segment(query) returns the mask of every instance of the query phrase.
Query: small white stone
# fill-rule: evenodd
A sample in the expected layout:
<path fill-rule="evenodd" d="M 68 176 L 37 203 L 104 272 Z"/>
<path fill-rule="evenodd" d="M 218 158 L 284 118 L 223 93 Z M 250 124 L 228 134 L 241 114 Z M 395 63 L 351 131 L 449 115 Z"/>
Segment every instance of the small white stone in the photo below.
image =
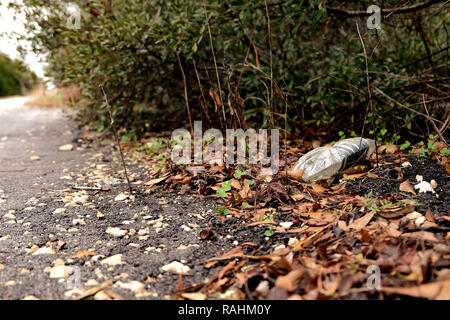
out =
<path fill-rule="evenodd" d="M 84 284 L 87 286 L 97 286 L 98 284 L 98 282 L 94 279 L 90 279 Z"/>
<path fill-rule="evenodd" d="M 16 219 L 16 216 L 13 214 L 7 213 L 9 214 L 5 214 L 3 217 L 3 218 L 8 219 Z"/>
<path fill-rule="evenodd" d="M 270 281 L 265 280 L 263 281 L 261 281 L 255 290 L 257 292 L 263 296 L 267 296 L 267 293 L 268 295 L 270 289 L 269 282 Z"/>
<path fill-rule="evenodd" d="M 430 183 L 426 181 L 421 181 L 420 183 L 414 186 L 415 189 L 419 189 L 419 193 L 423 193 L 430 192 L 435 193 L 435 192 Z"/>
<path fill-rule="evenodd" d="M 438 185 L 436 181 L 434 179 L 430 181 L 430 183 L 431 187 L 435 190 L 436 189 Z"/>
<path fill-rule="evenodd" d="M 123 201 L 127 199 L 128 197 L 128 196 L 122 193 L 115 197 L 115 201 Z"/>
<path fill-rule="evenodd" d="M 2 241 L 6 241 L 12 238 L 11 235 L 8 235 L 4 236 L 0 238 L 0 243 Z"/>
<path fill-rule="evenodd" d="M 418 227 L 424 223 L 426 219 L 424 216 L 420 216 L 422 217 L 418 217 L 415 221 L 416 226 L 418 226 Z"/>
<path fill-rule="evenodd" d="M 414 211 L 405 216 L 407 217 L 407 218 L 411 220 L 415 220 L 420 217 L 422 217 L 422 214 L 416 211 Z"/>
<path fill-rule="evenodd" d="M 59 265 L 54 267 L 50 270 L 50 278 L 59 278 L 59 279 L 63 278 L 67 278 L 70 274 L 72 272 L 72 268 L 68 266 L 63 265 Z"/>
<path fill-rule="evenodd" d="M 74 219 L 73 218 L 72 223 L 74 226 L 77 225 L 86 225 L 86 222 L 82 219 Z"/>
<path fill-rule="evenodd" d="M 291 222 L 283 222 L 279 223 L 281 227 L 282 227 L 286 230 L 287 230 L 294 224 Z"/>
<path fill-rule="evenodd" d="M 142 229 L 138 231 L 138 234 L 142 236 L 146 235 L 150 233 L 150 229 L 148 228 L 144 229 Z"/>
<path fill-rule="evenodd" d="M 32 254 L 33 255 L 52 254 L 55 254 L 55 252 L 52 248 L 48 247 L 43 247 L 39 249 Z"/>
<path fill-rule="evenodd" d="M 142 283 L 138 281 L 133 281 L 126 283 L 120 281 L 116 283 L 116 285 L 122 288 L 127 289 L 134 292 L 135 294 L 142 293 L 145 291 L 145 285 Z"/>
<path fill-rule="evenodd" d="M 152 226 L 155 228 L 161 228 L 163 225 L 164 224 L 160 221 L 158 221 Z"/>
<path fill-rule="evenodd" d="M 65 144 L 67 145 L 63 145 L 59 147 L 59 151 L 72 151 L 74 147 L 72 144 Z"/>
<path fill-rule="evenodd" d="M 177 274 L 186 274 L 190 271 L 190 267 L 182 264 L 182 263 L 175 261 L 162 267 L 162 269 L 163 271 Z"/>
<path fill-rule="evenodd" d="M 402 165 L 403 168 L 412 167 L 411 163 L 409 162 L 403 162 Z"/>
<path fill-rule="evenodd" d="M 57 208 L 59 209 L 55 209 L 52 213 L 53 214 L 58 214 L 62 213 L 66 211 L 66 208 Z"/>
<path fill-rule="evenodd" d="M 185 225 L 181 225 L 183 226 L 180 226 L 180 228 L 187 232 L 190 232 L 191 230 L 191 228 Z"/>
<path fill-rule="evenodd" d="M 273 252 L 275 253 L 280 251 L 286 248 L 285 245 L 278 245 L 280 246 L 275 247 Z"/>
<path fill-rule="evenodd" d="M 125 263 L 122 260 L 122 254 L 118 254 L 113 256 L 112 256 L 101 261 L 101 264 L 107 264 L 113 266 L 123 264 Z"/>
<path fill-rule="evenodd" d="M 296 238 L 289 238 L 288 245 L 292 247 L 294 247 L 298 242 L 299 244 L 299 240 Z"/>
<path fill-rule="evenodd" d="M 105 232 L 113 236 L 118 237 L 122 237 L 128 234 L 128 230 L 123 230 L 119 228 L 115 227 L 114 228 L 110 227 L 109 226 Z"/>

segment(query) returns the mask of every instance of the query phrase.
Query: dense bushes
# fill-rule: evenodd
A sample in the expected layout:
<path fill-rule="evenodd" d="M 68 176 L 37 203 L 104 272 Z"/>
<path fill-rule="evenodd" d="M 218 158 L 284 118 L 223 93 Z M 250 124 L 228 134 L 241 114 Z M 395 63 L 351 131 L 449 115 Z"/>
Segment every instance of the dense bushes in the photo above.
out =
<path fill-rule="evenodd" d="M 286 104 L 288 125 L 291 130 L 320 135 L 318 128 L 327 127 L 327 132 L 352 131 L 360 132 L 369 102 L 362 46 L 356 28 L 358 21 L 368 54 L 372 97 L 374 110 L 367 113 L 368 128 L 374 120 L 378 131 L 388 129 L 388 135 L 411 132 L 420 135 L 426 134 L 431 124 L 422 125 L 427 120 L 410 110 L 422 110 L 422 94 L 428 102 L 428 111 L 434 118 L 443 119 L 448 116 L 448 55 L 445 50 L 429 59 L 414 61 L 447 46 L 449 41 L 445 26 L 446 13 L 438 5 L 405 14 L 394 14 L 383 20 L 381 30 L 369 30 L 366 25 L 367 17 L 350 17 L 335 8 L 364 11 L 373 1 L 348 2 L 314 0 L 310 1 L 288 0 L 259 1 L 187 0 L 115 0 L 75 1 L 82 10 L 80 29 L 69 28 L 67 22 L 70 15 L 65 3 L 60 1 L 25 0 L 29 21 L 30 34 L 36 50 L 47 55 L 50 65 L 49 73 L 60 86 L 76 84 L 83 88 L 85 110 L 79 120 L 92 121 L 105 128 L 109 124 L 106 109 L 98 86 L 103 85 L 109 96 L 116 118 L 125 126 L 138 134 L 159 126 L 169 128 L 186 116 L 182 67 L 185 74 L 192 117 L 217 127 L 234 126 L 284 126 Z M 383 1 L 385 8 L 397 8 L 398 1 Z M 378 89 L 411 109 L 406 109 L 381 94 Z M 268 37 L 268 20 L 272 37 Z"/>
<path fill-rule="evenodd" d="M 0 53 L 0 97 L 16 95 L 22 94 L 30 90 L 37 85 L 39 81 L 36 75 L 32 72 L 21 62 L 16 60 L 14 61 L 5 55 Z"/>

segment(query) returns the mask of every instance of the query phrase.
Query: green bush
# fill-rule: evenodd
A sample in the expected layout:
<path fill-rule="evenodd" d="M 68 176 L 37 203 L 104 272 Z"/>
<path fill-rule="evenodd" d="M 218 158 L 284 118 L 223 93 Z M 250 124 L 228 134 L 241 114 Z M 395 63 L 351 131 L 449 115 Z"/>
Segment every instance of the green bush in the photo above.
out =
<path fill-rule="evenodd" d="M 29 34 L 36 51 L 46 55 L 50 64 L 49 75 L 61 86 L 76 84 L 83 88 L 84 107 L 79 119 L 88 122 L 96 122 L 101 129 L 109 126 L 107 111 L 99 86 L 103 86 L 108 94 L 117 122 L 138 134 L 160 127 L 169 128 L 186 119 L 183 78 L 177 55 L 185 72 L 192 117 L 217 127 L 234 126 L 285 126 L 284 117 L 286 102 L 288 106 L 287 127 L 293 131 L 320 134 L 319 128 L 327 128 L 327 133 L 342 131 L 360 133 L 365 119 L 369 128 L 373 121 L 378 130 L 389 128 L 388 132 L 406 137 L 412 129 L 423 135 L 427 133 L 423 118 L 378 94 L 375 87 L 414 110 L 422 110 L 422 94 L 426 94 L 430 114 L 439 120 L 447 110 L 443 105 L 448 74 L 445 52 L 432 58 L 434 63 L 431 69 L 428 59 L 403 67 L 411 62 L 446 44 L 445 11 L 431 8 L 408 14 L 394 14 L 382 22 L 382 30 L 368 30 L 365 18 L 350 18 L 330 14 L 328 7 L 344 7 L 349 10 L 365 10 L 373 1 L 350 3 L 342 1 L 302 0 L 267 1 L 267 16 L 265 1 L 175 0 L 112 0 L 75 1 L 82 11 L 80 29 L 69 29 L 67 22 L 70 15 L 62 1 L 24 0 L 28 17 Z M 369 104 L 363 51 L 355 23 L 359 24 L 368 54 L 373 106 L 374 110 L 365 115 Z M 397 8 L 398 1 L 384 1 L 384 7 Z M 208 29 L 208 21 L 217 64 L 216 68 Z M 271 23 L 271 38 L 268 37 L 268 16 Z M 219 73 L 221 92 L 216 78 L 216 69 Z M 271 59 L 274 81 L 271 82 Z"/>
<path fill-rule="evenodd" d="M 21 62 L 17 60 L 12 60 L 7 56 L 0 53 L 0 97 L 17 95 L 21 95 L 35 87 L 39 82 L 37 76 L 32 72 Z"/>

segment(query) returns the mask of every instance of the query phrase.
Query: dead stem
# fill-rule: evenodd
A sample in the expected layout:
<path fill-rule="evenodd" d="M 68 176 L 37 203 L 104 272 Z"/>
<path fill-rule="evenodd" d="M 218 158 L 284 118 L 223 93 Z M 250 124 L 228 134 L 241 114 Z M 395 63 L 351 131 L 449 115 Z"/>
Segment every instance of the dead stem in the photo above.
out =
<path fill-rule="evenodd" d="M 104 96 L 106 104 L 108 108 L 112 128 L 115 138 L 119 151 L 121 159 L 122 164 L 127 182 L 129 191 L 129 194 L 132 195 L 132 189 L 130 181 L 128 175 L 126 167 L 126 164 L 124 160 L 122 149 L 120 145 L 120 141 L 118 135 L 115 125 L 112 113 L 111 108 L 108 101 L 107 96 L 103 88 L 103 86 L 100 86 Z"/>

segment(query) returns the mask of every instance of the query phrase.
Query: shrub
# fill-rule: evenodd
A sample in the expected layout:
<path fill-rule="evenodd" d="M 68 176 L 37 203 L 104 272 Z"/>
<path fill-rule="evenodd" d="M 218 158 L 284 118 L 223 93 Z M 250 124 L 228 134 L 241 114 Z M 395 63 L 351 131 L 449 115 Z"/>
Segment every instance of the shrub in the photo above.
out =
<path fill-rule="evenodd" d="M 81 10 L 80 29 L 69 29 L 67 22 L 70 16 L 66 2 L 57 1 L 25 0 L 29 34 L 37 51 L 46 55 L 50 65 L 49 74 L 59 86 L 74 85 L 83 86 L 84 110 L 79 119 L 97 123 L 103 128 L 109 125 L 106 108 L 99 86 L 104 86 L 117 119 L 121 125 L 139 134 L 159 126 L 167 128 L 186 118 L 183 77 L 180 65 L 185 73 L 191 112 L 195 119 L 202 119 L 215 127 L 236 126 L 283 126 L 286 103 L 288 107 L 287 127 L 292 131 L 320 134 L 319 128 L 328 128 L 327 133 L 342 131 L 360 133 L 365 118 L 369 127 L 373 121 L 378 130 L 389 128 L 388 132 L 406 137 L 413 127 L 421 135 L 428 133 L 422 118 L 412 110 L 422 110 L 422 94 L 426 94 L 430 115 L 443 120 L 448 102 L 445 85 L 448 74 L 445 52 L 414 62 L 432 50 L 443 47 L 446 41 L 445 12 L 433 7 L 406 14 L 393 14 L 383 21 L 381 30 L 368 30 L 365 18 L 351 18 L 329 9 L 344 7 L 349 10 L 364 10 L 373 3 L 365 0 L 358 3 L 317 0 L 306 1 L 292 0 L 266 2 L 255 0 L 242 1 L 196 0 L 112 0 L 75 1 Z M 369 104 L 365 70 L 365 59 L 356 28 L 358 21 L 368 53 L 373 109 L 366 113 Z M 379 89 L 411 109 L 403 108 L 374 89 Z M 397 8 L 397 1 L 384 1 L 384 7 Z M 268 18 L 271 30 L 269 39 Z"/>
<path fill-rule="evenodd" d="M 4 54 L 0 53 L 0 97 L 16 95 L 20 95 L 34 88 L 39 82 L 37 76 L 32 72 L 21 62 L 17 60 L 13 60 Z"/>

